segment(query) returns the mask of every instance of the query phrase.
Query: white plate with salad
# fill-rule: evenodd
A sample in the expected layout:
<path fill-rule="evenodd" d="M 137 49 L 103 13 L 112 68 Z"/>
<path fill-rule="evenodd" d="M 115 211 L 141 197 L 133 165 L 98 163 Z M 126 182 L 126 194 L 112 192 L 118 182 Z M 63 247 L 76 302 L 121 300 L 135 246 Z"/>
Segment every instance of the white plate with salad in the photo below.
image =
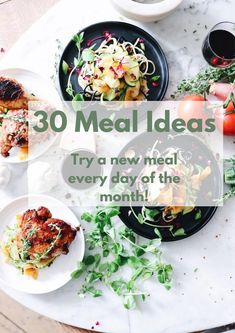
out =
<path fill-rule="evenodd" d="M 0 281 L 4 284 L 19 291 L 32 294 L 41 294 L 53 291 L 61 287 L 65 284 L 70 281 L 72 272 L 77 263 L 83 260 L 85 245 L 83 231 L 77 218 L 69 208 L 61 202 L 49 196 L 38 195 L 34 195 L 29 197 L 26 196 L 17 198 L 1 210 L 0 240 L 1 244 L 0 259 L 1 263 L 0 268 Z"/>

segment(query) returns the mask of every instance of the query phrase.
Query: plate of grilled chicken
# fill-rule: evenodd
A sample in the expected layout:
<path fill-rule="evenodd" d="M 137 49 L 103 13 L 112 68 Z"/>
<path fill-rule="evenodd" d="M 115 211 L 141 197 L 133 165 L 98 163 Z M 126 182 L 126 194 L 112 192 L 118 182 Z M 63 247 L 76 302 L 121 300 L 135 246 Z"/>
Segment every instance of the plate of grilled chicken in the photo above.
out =
<path fill-rule="evenodd" d="M 85 244 L 83 231 L 78 219 L 72 211 L 65 205 L 61 202 L 49 196 L 37 195 L 19 197 L 3 208 L 1 212 L 0 239 L 1 246 L 0 257 L 0 281 L 6 285 L 22 292 L 33 294 L 41 294 L 53 291 L 65 285 L 71 278 L 71 273 L 79 262 L 83 260 L 85 248 Z"/>
<path fill-rule="evenodd" d="M 23 69 L 8 69 L 0 71 L 0 161 L 11 163 L 19 163 L 31 160 L 43 154 L 54 141 L 56 137 L 54 133 L 49 131 L 42 134 L 34 132 L 30 121 L 33 117 L 34 111 L 40 110 L 44 110 L 49 113 L 54 110 L 62 110 L 62 104 L 59 95 L 51 82 L 36 73 Z"/>

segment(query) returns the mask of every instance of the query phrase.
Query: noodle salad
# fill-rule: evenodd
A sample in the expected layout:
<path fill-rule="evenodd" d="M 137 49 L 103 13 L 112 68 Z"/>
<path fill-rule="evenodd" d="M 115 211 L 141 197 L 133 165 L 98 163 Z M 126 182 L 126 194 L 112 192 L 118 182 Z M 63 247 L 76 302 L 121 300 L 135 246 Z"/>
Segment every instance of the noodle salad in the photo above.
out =
<path fill-rule="evenodd" d="M 68 75 L 67 87 L 66 91 L 70 97 L 75 101 L 89 100 L 110 101 L 141 101 L 146 100 L 149 90 L 147 81 L 147 77 L 150 77 L 154 87 L 158 85 L 159 76 L 154 75 L 156 68 L 154 62 L 148 59 L 145 54 L 145 45 L 143 39 L 137 38 L 134 43 L 117 38 L 108 32 L 104 32 L 101 36 L 95 38 L 87 42 L 85 47 L 83 47 L 84 41 L 84 32 L 74 36 L 73 40 L 76 44 L 78 51 L 78 56 L 74 59 L 74 63 L 70 66 L 63 60 L 62 68 L 65 75 Z M 77 74 L 77 78 L 81 91 L 75 93 L 71 80 L 73 74 Z M 99 46 L 96 45 L 95 40 L 102 40 Z"/>

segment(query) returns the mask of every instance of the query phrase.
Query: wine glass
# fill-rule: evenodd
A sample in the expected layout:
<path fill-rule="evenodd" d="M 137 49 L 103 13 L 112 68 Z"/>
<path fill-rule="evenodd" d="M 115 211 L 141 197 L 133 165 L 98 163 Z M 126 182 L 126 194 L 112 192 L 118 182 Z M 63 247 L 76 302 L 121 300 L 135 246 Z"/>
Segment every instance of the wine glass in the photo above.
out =
<path fill-rule="evenodd" d="M 220 22 L 213 27 L 206 37 L 203 44 L 202 48 L 202 52 L 205 59 L 211 66 L 223 68 L 230 66 L 231 64 L 235 62 L 235 23 L 231 22 Z"/>

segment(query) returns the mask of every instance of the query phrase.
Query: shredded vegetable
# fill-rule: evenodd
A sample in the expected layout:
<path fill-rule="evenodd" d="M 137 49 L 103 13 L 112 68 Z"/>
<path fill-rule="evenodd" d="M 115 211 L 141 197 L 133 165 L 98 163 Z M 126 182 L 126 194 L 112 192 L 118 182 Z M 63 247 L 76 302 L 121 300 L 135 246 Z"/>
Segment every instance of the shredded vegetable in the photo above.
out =
<path fill-rule="evenodd" d="M 72 69 L 64 60 L 62 66 L 65 74 L 68 74 L 67 93 L 75 100 L 81 100 L 86 99 L 90 100 L 113 101 L 141 101 L 146 100 L 149 90 L 147 80 L 148 76 L 159 79 L 159 76 L 153 76 L 157 70 L 154 62 L 148 59 L 145 54 L 145 47 L 144 40 L 138 37 L 134 43 L 119 39 L 106 32 L 102 36 L 87 42 L 85 47 L 82 46 L 84 42 L 84 35 L 73 39 L 74 41 L 79 40 L 76 44 L 78 49 L 78 57 L 74 59 L 74 63 Z M 72 77 L 76 72 L 78 83 L 83 91 L 75 92 L 72 83 Z M 100 45 L 97 47 L 94 41 L 98 39 L 103 39 Z"/>

